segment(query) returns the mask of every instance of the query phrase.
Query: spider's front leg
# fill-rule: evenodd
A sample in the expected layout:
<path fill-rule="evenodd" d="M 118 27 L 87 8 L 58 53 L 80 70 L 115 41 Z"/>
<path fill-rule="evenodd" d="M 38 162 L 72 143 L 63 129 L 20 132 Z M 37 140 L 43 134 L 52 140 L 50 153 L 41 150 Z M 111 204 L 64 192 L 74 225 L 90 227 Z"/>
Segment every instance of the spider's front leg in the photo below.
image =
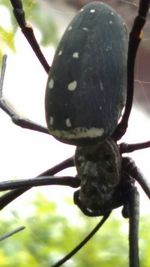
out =
<path fill-rule="evenodd" d="M 123 115 L 120 122 L 117 127 L 113 135 L 113 136 L 115 140 L 119 140 L 124 135 L 126 131 L 128 126 L 128 122 L 132 107 L 134 90 L 134 76 L 135 62 L 138 49 L 140 43 L 142 39 L 142 31 L 145 24 L 149 9 L 150 5 L 150 0 L 145 0 L 143 1 L 141 0 L 139 6 L 138 14 L 135 19 L 129 36 L 128 59 L 127 57 L 127 96 L 126 103 Z"/>
<path fill-rule="evenodd" d="M 29 26 L 27 22 L 26 23 L 25 13 L 23 9 L 22 1 L 20 0 L 10 0 L 11 4 L 12 4 L 13 8 L 14 15 L 24 35 L 31 46 L 37 57 L 40 62 L 47 73 L 49 72 L 50 68 L 50 67 L 45 58 L 35 37 L 33 29 Z"/>

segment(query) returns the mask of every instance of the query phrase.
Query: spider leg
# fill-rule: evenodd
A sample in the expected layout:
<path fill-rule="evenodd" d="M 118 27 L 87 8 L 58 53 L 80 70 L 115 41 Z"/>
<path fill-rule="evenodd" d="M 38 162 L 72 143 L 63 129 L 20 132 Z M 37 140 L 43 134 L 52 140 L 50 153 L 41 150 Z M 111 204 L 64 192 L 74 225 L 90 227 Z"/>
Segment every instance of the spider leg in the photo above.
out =
<path fill-rule="evenodd" d="M 150 141 L 145 141 L 147 142 L 136 143 L 132 144 L 122 143 L 120 145 L 120 150 L 121 154 L 124 153 L 130 153 L 137 150 L 148 148 L 150 147 Z"/>
<path fill-rule="evenodd" d="M 31 189 L 31 186 L 25 186 L 18 189 L 14 189 L 8 192 L 0 197 L 0 209 L 2 209 L 15 199 L 24 193 L 28 190 Z M 55 166 L 48 170 L 42 173 L 38 176 L 35 178 L 43 176 L 51 176 L 67 168 L 74 166 L 74 161 L 73 157 L 71 157 L 69 158 Z"/>
<path fill-rule="evenodd" d="M 80 181 L 78 178 L 69 176 L 56 176 L 58 177 L 52 176 L 38 176 L 40 177 L 25 179 L 21 179 L 16 181 L 14 180 L 8 181 L 4 181 L 0 183 L 0 191 L 5 191 L 14 189 L 18 189 L 26 187 L 33 187 L 49 185 L 61 185 L 73 187 L 79 187 L 80 183 Z"/>
<path fill-rule="evenodd" d="M 7 56 L 5 55 L 4 54 L 2 62 L 2 66 L 0 80 L 0 107 L 5 113 L 9 115 L 9 116 L 13 122 L 14 123 L 19 126 L 24 128 L 40 132 L 47 134 L 49 134 L 48 129 L 42 126 L 37 124 L 30 120 L 25 118 L 21 118 L 16 112 L 12 106 L 4 99 L 3 94 L 3 88 L 5 72 L 6 68 L 6 64 Z"/>
<path fill-rule="evenodd" d="M 32 48 L 38 59 L 47 73 L 49 72 L 50 68 L 50 67 L 45 58 L 35 37 L 34 33 L 32 28 L 27 24 L 25 16 L 25 13 L 23 9 L 22 1 L 20 0 L 10 0 L 11 3 L 13 7 L 13 12 L 16 19 L 24 35 Z"/>
<path fill-rule="evenodd" d="M 128 214 L 129 220 L 129 253 L 130 267 L 139 267 L 139 259 L 138 238 L 138 234 L 139 214 L 139 194 L 134 184 L 130 184 L 129 192 L 128 197 L 128 204 L 129 216 Z M 123 158 L 122 165 L 124 170 L 127 170 L 127 175 L 135 179 L 141 186 L 148 197 L 150 198 L 150 186 L 143 176 L 140 171 L 135 164 L 135 163 L 131 158 L 125 157 L 127 158 Z M 125 217 L 128 217 L 126 216 L 122 215 Z"/>
<path fill-rule="evenodd" d="M 127 201 L 124 206 L 122 212 L 123 217 L 128 218 L 129 218 L 129 267 L 139 267 L 139 252 L 138 241 L 139 223 L 139 194 L 134 184 L 130 184 L 129 187 L 129 191 L 127 197 Z"/>
<path fill-rule="evenodd" d="M 129 37 L 128 57 L 127 62 L 127 98 L 124 112 L 120 122 L 117 127 L 113 135 L 113 137 L 117 140 L 119 140 L 125 133 L 128 126 L 128 121 L 130 114 L 132 106 L 134 89 L 134 73 L 135 61 L 138 48 L 141 40 L 142 34 L 142 30 L 146 21 L 146 19 L 150 5 L 150 0 L 141 0 L 140 2 L 138 14 L 134 21 L 134 23 L 131 31 Z"/>
<path fill-rule="evenodd" d="M 128 170 L 128 174 L 132 176 L 140 185 L 148 197 L 150 198 L 150 185 L 143 175 L 139 169 L 136 165 L 134 161 L 130 158 L 126 157 L 127 158 L 123 158 L 123 168 Z"/>
<path fill-rule="evenodd" d="M 129 199 L 129 266 L 132 267 L 139 267 L 139 254 L 138 239 L 139 221 L 139 194 L 135 186 L 134 185 L 131 191 L 130 190 Z"/>
<path fill-rule="evenodd" d="M 96 226 L 88 235 L 88 236 L 85 237 L 74 249 L 63 258 L 53 265 L 51 266 L 54 267 L 58 267 L 65 263 L 67 261 L 77 253 L 88 241 L 92 238 L 102 225 L 103 225 L 110 215 L 111 212 L 108 212 L 108 214 L 107 212 Z"/>

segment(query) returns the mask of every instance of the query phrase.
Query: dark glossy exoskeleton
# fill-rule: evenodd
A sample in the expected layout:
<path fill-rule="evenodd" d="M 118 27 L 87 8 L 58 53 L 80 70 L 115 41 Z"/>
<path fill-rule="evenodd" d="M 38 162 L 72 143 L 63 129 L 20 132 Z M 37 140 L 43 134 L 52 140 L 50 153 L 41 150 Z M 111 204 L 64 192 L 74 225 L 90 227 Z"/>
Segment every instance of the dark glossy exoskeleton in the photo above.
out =
<path fill-rule="evenodd" d="M 127 78 L 127 59 L 128 37 L 127 28 L 122 18 L 109 6 L 103 3 L 97 2 L 89 4 L 82 8 L 72 21 L 66 30 L 57 48 L 49 75 L 46 91 L 45 103 L 46 115 L 46 119 L 49 131 L 54 137 L 65 143 L 77 145 L 91 144 L 112 135 L 116 127 L 126 100 Z"/>

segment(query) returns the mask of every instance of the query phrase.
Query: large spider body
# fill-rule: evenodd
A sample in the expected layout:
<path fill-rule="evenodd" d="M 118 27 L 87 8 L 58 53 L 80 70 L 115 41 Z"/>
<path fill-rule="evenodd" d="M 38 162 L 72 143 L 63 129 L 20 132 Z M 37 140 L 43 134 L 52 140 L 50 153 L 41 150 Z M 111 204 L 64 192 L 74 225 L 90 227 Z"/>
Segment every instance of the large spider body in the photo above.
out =
<path fill-rule="evenodd" d="M 127 84 L 127 53 L 128 35 L 126 25 L 120 16 L 109 6 L 103 3 L 97 2 L 93 2 L 82 8 L 69 25 L 66 30 L 57 48 L 49 75 L 46 91 L 45 101 L 46 119 L 50 134 L 59 139 L 60 141 L 76 145 L 92 144 L 102 140 L 112 135 L 117 125 L 122 109 L 125 104 Z"/>
<path fill-rule="evenodd" d="M 126 99 L 127 75 L 127 49 L 128 37 L 127 28 L 121 17 L 109 6 L 103 3 L 95 2 L 87 5 L 81 9 L 67 28 L 57 48 L 52 65 L 47 84 L 45 102 L 46 119 L 49 131 L 54 137 L 63 142 L 78 146 L 75 158 L 75 165 L 77 169 L 78 176 L 81 181 L 80 200 L 84 206 L 100 215 L 104 215 L 107 210 L 109 211 L 114 196 L 114 192 L 120 181 L 121 160 L 118 149 L 114 142 L 110 137 L 115 130 L 123 108 Z"/>
<path fill-rule="evenodd" d="M 90 3 L 81 10 L 69 25 L 57 48 L 53 63 L 50 69 L 40 50 L 33 33 L 32 29 L 27 26 L 22 6 L 21 1 L 11 1 L 16 18 L 22 30 L 38 57 L 44 68 L 49 74 L 46 91 L 45 102 L 46 118 L 48 129 L 38 125 L 31 121 L 20 118 L 7 104 L 2 97 L 0 101 L 0 106 L 12 119 L 17 124 L 23 127 L 37 131 L 51 134 L 57 139 L 65 143 L 72 144 L 77 146 L 75 156 L 46 171 L 33 180 L 25 180 L 13 182 L 5 182 L 0 184 L 0 190 L 11 190 L 0 198 L 0 207 L 3 208 L 14 199 L 33 186 L 51 184 L 67 185 L 73 187 L 78 187 L 78 189 L 74 194 L 74 201 L 86 216 L 104 216 L 96 229 L 76 248 L 63 259 L 54 266 L 59 266 L 79 250 L 105 221 L 108 217 L 113 209 L 123 205 L 123 216 L 129 218 L 129 263 L 130 267 L 139 267 L 138 240 L 139 194 L 135 186 L 135 180 L 141 185 L 148 197 L 150 197 L 150 187 L 136 166 L 132 159 L 122 156 L 123 153 L 128 153 L 142 148 L 150 147 L 150 141 L 137 144 L 117 144 L 126 131 L 131 110 L 133 97 L 134 65 L 137 51 L 141 38 L 141 32 L 144 25 L 150 4 L 150 0 L 140 1 L 139 12 L 135 20 L 130 34 L 128 34 L 125 24 L 119 15 L 109 6 L 99 2 Z M 57 177 L 53 175 L 63 169 L 71 166 L 76 166 L 77 173 L 77 177 Z"/>

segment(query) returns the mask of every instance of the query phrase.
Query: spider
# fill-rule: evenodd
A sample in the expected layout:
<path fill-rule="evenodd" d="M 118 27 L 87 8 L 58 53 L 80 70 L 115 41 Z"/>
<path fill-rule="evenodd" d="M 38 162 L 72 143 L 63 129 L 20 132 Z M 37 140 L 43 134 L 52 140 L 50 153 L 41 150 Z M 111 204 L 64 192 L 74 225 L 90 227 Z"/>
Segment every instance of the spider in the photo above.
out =
<path fill-rule="evenodd" d="M 6 56 L 3 57 L 0 88 L 1 92 L 0 106 L 11 118 L 14 123 L 22 127 L 52 135 L 62 142 L 77 146 L 75 156 L 67 159 L 59 164 L 41 174 L 33 179 L 13 181 L 0 182 L 0 191 L 10 190 L 0 197 L 0 205 L 1 209 L 33 186 L 58 184 L 78 188 L 74 195 L 74 202 L 86 216 L 103 216 L 99 223 L 93 230 L 81 243 L 62 259 L 52 266 L 60 266 L 75 254 L 93 236 L 109 217 L 113 209 L 122 206 L 122 216 L 129 219 L 129 267 L 139 267 L 138 231 L 139 213 L 139 194 L 134 181 L 139 183 L 148 197 L 150 197 L 150 187 L 133 160 L 122 155 L 129 152 L 150 147 L 150 141 L 132 144 L 118 143 L 127 130 L 129 117 L 132 107 L 134 88 L 134 65 L 137 52 L 150 4 L 150 0 L 140 0 L 139 10 L 129 34 L 122 19 L 110 6 L 100 2 L 92 2 L 82 8 L 67 28 L 59 44 L 51 68 L 47 63 L 35 38 L 33 30 L 27 25 L 21 0 L 11 0 L 15 16 L 24 34 L 47 73 L 49 72 L 45 100 L 46 119 L 48 128 L 39 125 L 27 119 L 23 119 L 10 107 L 2 96 L 2 91 L 6 61 Z M 77 173 L 76 177 L 59 177 L 54 176 L 57 172 L 72 166 L 76 167 Z"/>

